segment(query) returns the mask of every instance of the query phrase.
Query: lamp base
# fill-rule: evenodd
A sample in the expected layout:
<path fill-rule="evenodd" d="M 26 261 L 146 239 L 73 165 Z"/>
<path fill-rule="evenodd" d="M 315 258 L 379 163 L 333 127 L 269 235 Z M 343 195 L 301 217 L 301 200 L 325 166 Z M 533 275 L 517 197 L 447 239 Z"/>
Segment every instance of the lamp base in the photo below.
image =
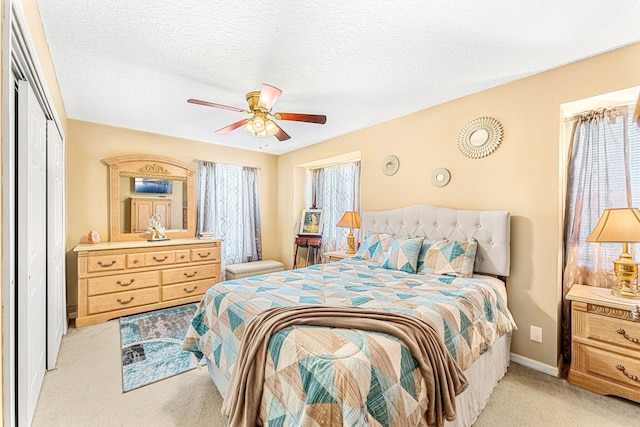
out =
<path fill-rule="evenodd" d="M 629 283 L 621 283 L 616 287 L 611 289 L 611 295 L 618 297 L 636 299 L 640 299 L 640 294 L 635 290 L 631 287 Z"/>
<path fill-rule="evenodd" d="M 637 290 L 632 286 L 632 282 L 636 280 L 638 276 L 638 267 L 639 263 L 634 261 L 627 251 L 623 249 L 623 252 L 617 260 L 613 261 L 615 274 L 619 280 L 619 284 L 611 290 L 611 294 L 618 297 L 636 299 L 640 299 L 640 295 Z"/>
<path fill-rule="evenodd" d="M 351 231 L 347 237 L 348 249 L 346 253 L 349 254 L 355 254 L 354 241 L 354 236 L 352 232 Z"/>

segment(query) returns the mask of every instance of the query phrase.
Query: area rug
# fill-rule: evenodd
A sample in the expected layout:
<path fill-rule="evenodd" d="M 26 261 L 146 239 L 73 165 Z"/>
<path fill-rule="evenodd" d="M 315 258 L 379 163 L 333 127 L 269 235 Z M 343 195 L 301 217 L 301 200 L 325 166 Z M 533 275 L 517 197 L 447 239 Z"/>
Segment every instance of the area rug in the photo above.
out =
<path fill-rule="evenodd" d="M 193 353 L 182 350 L 182 342 L 192 318 L 196 310 L 196 304 L 189 304 L 120 318 L 120 330 L 122 355 L 123 391 L 126 392 L 163 379 L 182 373 L 197 367 L 198 362 Z"/>

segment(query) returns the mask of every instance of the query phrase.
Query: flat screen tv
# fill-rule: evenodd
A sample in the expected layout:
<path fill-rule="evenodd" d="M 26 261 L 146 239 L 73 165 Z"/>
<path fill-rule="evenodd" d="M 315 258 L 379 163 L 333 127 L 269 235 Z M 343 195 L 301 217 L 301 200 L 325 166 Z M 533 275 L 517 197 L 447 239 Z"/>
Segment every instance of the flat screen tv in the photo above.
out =
<path fill-rule="evenodd" d="M 151 178 L 134 178 L 134 189 L 135 193 L 165 194 L 172 194 L 172 180 L 163 180 Z"/>

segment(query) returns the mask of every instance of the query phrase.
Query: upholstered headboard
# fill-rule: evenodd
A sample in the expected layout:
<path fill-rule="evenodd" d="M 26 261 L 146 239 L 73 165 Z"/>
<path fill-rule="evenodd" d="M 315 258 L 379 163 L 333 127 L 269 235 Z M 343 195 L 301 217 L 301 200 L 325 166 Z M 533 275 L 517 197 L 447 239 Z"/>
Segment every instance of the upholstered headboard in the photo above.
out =
<path fill-rule="evenodd" d="M 477 239 L 478 247 L 474 268 L 475 272 L 508 277 L 510 269 L 510 214 L 506 211 L 482 211 L 458 210 L 428 205 L 414 205 L 408 207 L 385 211 L 371 211 L 362 213 L 361 229 L 364 234 L 377 233 L 386 233 L 401 237 L 424 237 L 429 240 L 439 240 L 443 239 L 456 240 Z"/>

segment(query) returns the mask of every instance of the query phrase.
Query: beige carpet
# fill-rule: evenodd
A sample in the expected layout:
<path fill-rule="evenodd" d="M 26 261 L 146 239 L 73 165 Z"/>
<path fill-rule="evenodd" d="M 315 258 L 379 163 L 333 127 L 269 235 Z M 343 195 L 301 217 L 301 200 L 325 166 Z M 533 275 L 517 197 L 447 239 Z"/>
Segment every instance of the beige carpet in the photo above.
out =
<path fill-rule="evenodd" d="M 81 426 L 226 426 L 226 419 L 220 415 L 221 398 L 209 377 L 206 368 L 193 370 L 126 393 L 122 392 L 118 319 L 103 324 L 77 329 L 71 328 L 63 340 L 56 370 L 47 372 L 33 423 L 34 427 Z M 487 407 L 476 422 L 475 427 L 516 426 L 520 427 L 549 426 L 559 427 L 566 426 L 595 427 L 640 426 L 640 405 L 623 399 L 599 396 L 572 386 L 566 382 L 513 363 L 507 374 L 495 390 Z"/>

